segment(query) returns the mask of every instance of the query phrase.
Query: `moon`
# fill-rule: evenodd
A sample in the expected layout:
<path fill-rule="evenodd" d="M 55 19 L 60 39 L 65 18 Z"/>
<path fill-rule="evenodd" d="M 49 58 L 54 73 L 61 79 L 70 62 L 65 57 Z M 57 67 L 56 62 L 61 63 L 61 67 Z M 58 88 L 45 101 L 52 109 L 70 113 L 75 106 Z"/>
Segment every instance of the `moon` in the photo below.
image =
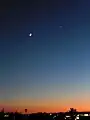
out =
<path fill-rule="evenodd" d="M 29 35 L 31 38 L 32 34 L 32 33 L 30 33 Z"/>

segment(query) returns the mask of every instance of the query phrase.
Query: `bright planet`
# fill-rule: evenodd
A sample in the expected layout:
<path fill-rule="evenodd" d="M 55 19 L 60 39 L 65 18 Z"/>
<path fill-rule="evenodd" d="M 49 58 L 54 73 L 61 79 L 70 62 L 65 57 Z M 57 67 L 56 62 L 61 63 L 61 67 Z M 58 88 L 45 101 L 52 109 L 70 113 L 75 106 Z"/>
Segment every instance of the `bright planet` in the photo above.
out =
<path fill-rule="evenodd" d="M 31 38 L 32 34 L 32 33 L 30 33 L 29 35 Z"/>

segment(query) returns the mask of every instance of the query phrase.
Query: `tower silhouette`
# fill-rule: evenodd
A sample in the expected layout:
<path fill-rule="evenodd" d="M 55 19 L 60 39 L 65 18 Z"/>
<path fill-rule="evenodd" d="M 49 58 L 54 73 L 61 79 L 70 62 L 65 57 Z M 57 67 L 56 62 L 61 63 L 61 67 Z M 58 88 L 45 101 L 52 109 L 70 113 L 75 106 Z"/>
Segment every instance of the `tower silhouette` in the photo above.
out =
<path fill-rule="evenodd" d="M 25 113 L 27 113 L 27 109 L 25 109 Z"/>

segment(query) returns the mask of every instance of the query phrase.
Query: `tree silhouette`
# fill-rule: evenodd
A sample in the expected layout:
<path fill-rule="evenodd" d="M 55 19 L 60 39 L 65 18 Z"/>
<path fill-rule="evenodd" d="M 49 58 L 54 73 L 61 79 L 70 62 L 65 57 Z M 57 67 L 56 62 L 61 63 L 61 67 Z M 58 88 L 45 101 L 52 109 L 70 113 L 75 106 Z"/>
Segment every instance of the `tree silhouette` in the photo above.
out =
<path fill-rule="evenodd" d="M 25 113 L 27 113 L 27 109 L 25 109 Z"/>
<path fill-rule="evenodd" d="M 75 119 L 77 115 L 77 110 L 73 108 L 70 108 L 69 112 L 72 120 L 76 120 Z"/>

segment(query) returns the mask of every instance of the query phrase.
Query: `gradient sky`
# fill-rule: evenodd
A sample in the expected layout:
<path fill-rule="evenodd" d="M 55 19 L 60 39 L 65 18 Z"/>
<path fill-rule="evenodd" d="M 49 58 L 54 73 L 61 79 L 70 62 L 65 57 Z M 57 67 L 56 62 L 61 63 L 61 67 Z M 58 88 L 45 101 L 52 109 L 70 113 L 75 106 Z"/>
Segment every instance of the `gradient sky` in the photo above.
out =
<path fill-rule="evenodd" d="M 20 2 L 13 2 L 11 3 L 8 1 L 0 4 L 0 108 L 3 107 L 7 110 L 14 110 L 17 108 L 22 111 L 26 108 L 28 108 L 30 112 L 37 112 L 41 111 L 44 112 L 65 111 L 72 107 L 73 107 L 80 111 L 85 110 L 90 110 L 90 0 L 51 0 L 34 0 L 30 0 L 24 2 L 20 0 Z M 33 32 L 33 36 L 29 37 L 29 32 Z M 62 28 L 58 27 L 62 24 Z"/>

